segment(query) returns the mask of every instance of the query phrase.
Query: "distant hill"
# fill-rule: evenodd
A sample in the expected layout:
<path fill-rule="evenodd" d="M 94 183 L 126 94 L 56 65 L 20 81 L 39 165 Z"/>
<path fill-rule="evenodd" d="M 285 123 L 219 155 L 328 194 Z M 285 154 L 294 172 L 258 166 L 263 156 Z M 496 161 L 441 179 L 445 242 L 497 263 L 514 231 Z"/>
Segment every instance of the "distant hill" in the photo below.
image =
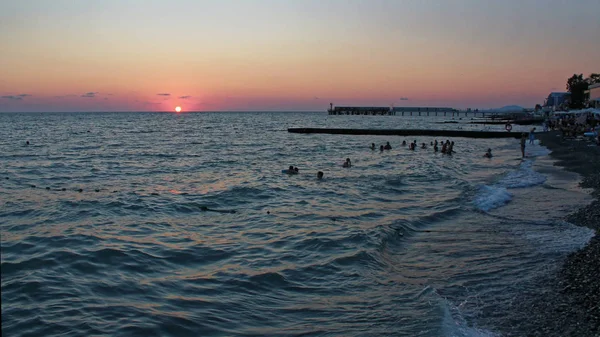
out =
<path fill-rule="evenodd" d="M 493 109 L 491 110 L 504 111 L 522 111 L 524 108 L 520 106 L 516 105 L 509 105 L 497 109 Z"/>
<path fill-rule="evenodd" d="M 520 106 L 516 105 L 510 105 L 499 108 L 495 108 L 486 110 L 483 110 L 481 111 L 496 112 L 500 113 L 505 112 L 522 112 L 524 108 Z"/>

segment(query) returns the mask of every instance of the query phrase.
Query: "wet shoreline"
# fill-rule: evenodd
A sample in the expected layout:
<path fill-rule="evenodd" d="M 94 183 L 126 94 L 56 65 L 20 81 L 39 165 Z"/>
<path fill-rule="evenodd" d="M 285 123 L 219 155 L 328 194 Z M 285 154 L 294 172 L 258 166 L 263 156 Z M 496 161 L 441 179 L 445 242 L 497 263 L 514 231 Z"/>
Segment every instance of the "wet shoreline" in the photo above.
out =
<path fill-rule="evenodd" d="M 550 291 L 541 291 L 524 295 L 521 302 L 512 309 L 523 313 L 527 320 L 516 327 L 506 326 L 501 329 L 502 336 L 600 336 L 600 238 L 598 234 L 600 230 L 600 147 L 592 145 L 593 141 L 586 139 L 562 139 L 557 131 L 538 135 L 542 145 L 553 151 L 550 155 L 556 161 L 555 165 L 560 166 L 569 171 L 581 174 L 580 187 L 592 189 L 593 202 L 566 216 L 564 220 L 578 226 L 591 228 L 597 233 L 584 248 L 568 255 L 555 275 L 550 275 L 542 281 L 549 286 Z"/>

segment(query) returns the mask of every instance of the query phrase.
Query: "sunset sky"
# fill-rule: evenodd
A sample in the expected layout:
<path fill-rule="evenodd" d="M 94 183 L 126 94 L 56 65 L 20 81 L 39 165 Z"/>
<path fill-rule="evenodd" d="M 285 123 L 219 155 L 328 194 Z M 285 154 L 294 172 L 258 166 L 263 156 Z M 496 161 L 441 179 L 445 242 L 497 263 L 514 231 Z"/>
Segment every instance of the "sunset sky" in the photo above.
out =
<path fill-rule="evenodd" d="M 550 91 L 564 91 L 567 78 L 576 73 L 600 72 L 600 0 L 559 1 L 553 0 L 413 0 L 366 1 L 343 0 L 224 0 L 220 1 L 184 0 L 175 1 L 157 0 L 7 0 L 0 2 L 0 112 L 17 111 L 172 111 L 178 105 L 185 111 L 258 110 L 326 110 L 330 102 L 340 105 L 450 106 L 456 108 L 490 108 L 513 104 L 529 107 L 542 102 Z"/>

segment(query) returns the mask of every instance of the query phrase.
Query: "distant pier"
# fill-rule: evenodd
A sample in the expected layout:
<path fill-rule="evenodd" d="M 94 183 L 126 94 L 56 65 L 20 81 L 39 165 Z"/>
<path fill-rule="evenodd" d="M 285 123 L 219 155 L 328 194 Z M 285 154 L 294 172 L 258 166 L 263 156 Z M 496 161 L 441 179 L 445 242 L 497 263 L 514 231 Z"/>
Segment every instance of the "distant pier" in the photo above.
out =
<path fill-rule="evenodd" d="M 340 106 L 332 107 L 332 105 L 328 111 L 328 115 L 391 115 L 395 115 L 395 111 L 388 107 L 364 107 L 344 106 Z"/>
<path fill-rule="evenodd" d="M 398 115 L 403 116 L 441 116 L 458 117 L 463 116 L 480 117 L 485 118 L 490 115 L 493 117 L 497 113 L 478 111 L 480 110 L 459 110 L 448 107 L 384 107 L 380 106 L 376 107 L 346 106 L 333 106 L 333 103 L 330 103 L 330 107 L 327 111 L 329 115 L 360 115 L 383 116 L 394 116 Z"/>
<path fill-rule="evenodd" d="M 503 132 L 481 131 L 451 130 L 400 129 L 349 129 L 327 128 L 289 128 L 288 132 L 292 133 L 315 134 L 332 134 L 355 135 L 382 135 L 405 136 L 423 136 L 446 137 L 482 138 L 520 138 L 522 134 L 521 132 Z"/>

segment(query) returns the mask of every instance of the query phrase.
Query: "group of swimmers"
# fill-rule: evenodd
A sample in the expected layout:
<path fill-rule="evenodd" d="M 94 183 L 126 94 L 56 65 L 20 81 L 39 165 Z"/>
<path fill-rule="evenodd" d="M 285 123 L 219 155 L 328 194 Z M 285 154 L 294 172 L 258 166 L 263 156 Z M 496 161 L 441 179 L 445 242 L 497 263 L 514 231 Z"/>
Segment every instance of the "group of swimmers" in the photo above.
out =
<path fill-rule="evenodd" d="M 455 151 L 453 151 L 454 141 L 445 140 L 447 142 L 441 141 L 441 153 L 447 154 L 451 154 Z M 290 165 L 288 170 L 283 170 L 284 173 L 291 174 L 299 174 L 299 168 Z M 389 142 L 386 142 L 386 145 L 380 145 L 380 151 L 382 152 L 385 150 L 391 150 L 392 148 Z M 346 158 L 345 162 L 341 166 L 345 168 L 349 168 L 352 166 L 350 158 Z M 408 145 L 409 150 L 415 150 L 417 146 L 417 141 L 415 140 Z M 488 148 L 486 152 L 483 156 L 487 158 L 491 158 L 493 157 L 491 148 Z M 433 146 L 434 152 L 438 152 L 438 141 L 436 140 L 430 143 L 431 146 Z M 521 145 L 524 157 L 525 140 L 526 135 L 527 134 L 523 133 Z M 321 171 L 317 171 L 317 179 L 322 179 L 325 174 Z M 375 143 L 372 143 L 370 147 L 371 151 L 376 149 Z M 421 147 L 423 149 L 427 149 L 427 144 L 422 142 Z M 407 142 L 403 140 L 402 145 L 407 147 Z"/>
<path fill-rule="evenodd" d="M 442 141 L 441 144 L 442 145 L 441 152 L 445 154 L 451 154 L 455 151 L 453 151 L 454 142 L 447 140 L 446 142 Z M 288 170 L 282 170 L 283 173 L 291 174 L 291 175 L 299 173 L 299 169 L 293 166 L 289 166 Z M 379 147 L 380 151 L 390 150 L 393 148 L 388 141 L 386 144 Z M 349 168 L 353 166 L 352 165 L 350 158 L 346 158 L 345 162 L 341 166 L 345 168 Z M 412 143 L 408 144 L 409 150 L 415 150 L 417 146 L 417 142 L 415 139 Z M 434 152 L 438 152 L 438 141 L 436 140 L 430 143 L 431 146 L 433 146 Z M 317 171 L 317 179 L 322 179 L 325 174 L 321 171 Z M 484 156 L 491 158 L 491 149 L 489 149 Z M 375 143 L 371 143 L 370 149 L 374 151 L 376 147 Z M 421 148 L 423 149 L 427 149 L 426 143 L 422 143 Z M 407 147 L 407 142 L 403 140 L 402 145 Z"/>
<path fill-rule="evenodd" d="M 389 142 L 386 142 L 386 145 L 380 145 L 380 151 L 383 152 L 385 150 L 391 150 L 392 148 Z M 375 150 L 376 148 L 374 143 L 372 143 L 370 148 L 372 149 L 370 150 Z"/>
<path fill-rule="evenodd" d="M 292 174 L 298 174 L 299 172 L 299 171 L 298 167 L 293 167 L 295 166 L 290 165 L 288 169 L 282 171 L 283 173 Z"/>
<path fill-rule="evenodd" d="M 454 142 L 447 140 L 446 142 L 442 141 L 441 143 L 442 147 L 441 148 L 441 152 L 445 154 L 451 154 L 455 151 L 453 151 Z M 418 144 L 416 140 L 415 140 L 407 145 L 407 142 L 405 141 L 402 142 L 402 146 L 408 146 L 408 150 L 416 150 Z M 438 141 L 436 140 L 431 142 L 430 141 L 430 146 L 433 146 L 434 152 L 439 152 Z M 392 149 L 388 141 L 385 146 L 381 145 L 380 147 L 380 151 Z M 422 143 L 420 147 L 422 149 L 427 149 L 427 143 Z M 370 148 L 375 151 L 375 145 L 376 144 L 372 143 Z"/>

